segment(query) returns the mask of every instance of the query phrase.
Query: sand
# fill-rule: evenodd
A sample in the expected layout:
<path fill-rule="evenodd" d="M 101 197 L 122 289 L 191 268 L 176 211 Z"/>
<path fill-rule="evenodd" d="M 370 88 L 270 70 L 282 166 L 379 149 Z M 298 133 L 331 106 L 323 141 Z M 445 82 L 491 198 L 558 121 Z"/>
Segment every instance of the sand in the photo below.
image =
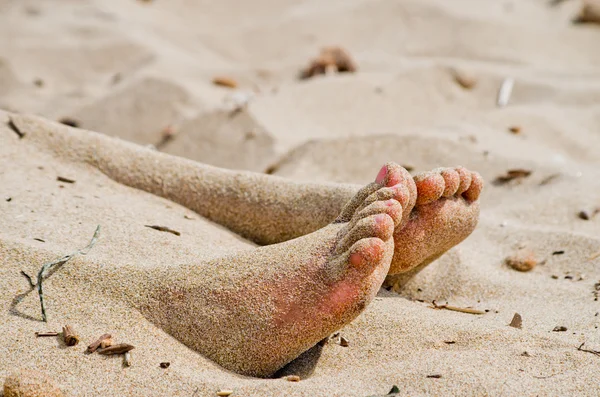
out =
<path fill-rule="evenodd" d="M 0 133 L 0 259 L 1 326 L 5 339 L 0 345 L 0 380 L 17 368 L 35 369 L 49 375 L 67 395 L 201 396 L 232 388 L 234 395 L 347 396 L 384 395 L 396 384 L 403 395 L 596 395 L 600 357 L 576 348 L 600 349 L 600 305 L 593 294 L 600 279 L 600 216 L 584 221 L 577 213 L 600 206 L 600 120 L 599 25 L 572 23 L 582 7 L 578 1 L 548 2 L 441 1 L 317 2 L 223 2 L 210 7 L 187 1 L 126 1 L 0 2 L 0 108 L 10 111 L 36 114 L 55 121 L 65 116 L 79 121 L 82 127 L 143 145 L 157 145 L 167 127 L 179 132 L 160 151 L 222 167 L 269 173 L 299 182 L 370 183 L 382 163 L 393 160 L 418 172 L 441 166 L 461 165 L 479 172 L 487 183 L 481 199 L 481 222 L 470 237 L 415 276 L 399 293 L 382 289 L 363 314 L 339 332 L 349 341 L 346 347 L 332 341 L 307 353 L 282 373 L 301 375 L 301 382 L 244 377 L 224 370 L 157 327 L 122 299 L 105 291 L 102 275 L 110 273 L 126 284 L 135 271 L 158 266 L 180 266 L 254 245 L 179 204 L 118 183 L 97 170 L 22 141 L 6 126 L 7 114 L 3 112 Z M 13 299 L 28 288 L 20 270 L 33 275 L 42 264 L 85 246 L 99 223 L 102 237 L 88 255 L 68 262 L 45 283 L 49 323 L 41 323 L 37 298 L 31 293 L 14 309 Z M 298 81 L 298 73 L 325 46 L 342 45 L 356 62 L 359 71 Z M 119 342 L 134 344 L 132 367 L 124 368 L 122 358 L 83 354 L 86 346 L 107 331 Z M 68 349 L 55 338 L 35 338 L 34 331 L 58 330 L 67 323 L 75 326 L 83 342 Z M 515 271 L 504 260 L 526 246 L 541 262 L 530 272 Z M 508 106 L 496 107 L 497 90 L 505 77 L 516 79 Z M 492 183 L 498 176 L 518 167 L 533 171 L 529 177 L 503 184 Z M 431 309 L 430 301 L 488 311 L 481 315 Z M 237 79 L 238 91 L 212 85 L 215 75 Z M 455 82 L 455 69 L 477 80 L 473 89 L 465 89 Z M 179 237 L 147 228 L 145 224 L 165 225 L 182 233 Z M 516 312 L 524 318 L 521 330 L 508 326 Z M 231 115 L 232 106 L 250 96 L 247 106 Z M 57 175 L 76 180 L 73 184 L 56 181 Z M 200 250 L 205 241 L 215 248 L 210 253 Z M 508 130 L 520 126 L 518 135 Z M 552 332 L 559 325 L 568 330 Z"/>

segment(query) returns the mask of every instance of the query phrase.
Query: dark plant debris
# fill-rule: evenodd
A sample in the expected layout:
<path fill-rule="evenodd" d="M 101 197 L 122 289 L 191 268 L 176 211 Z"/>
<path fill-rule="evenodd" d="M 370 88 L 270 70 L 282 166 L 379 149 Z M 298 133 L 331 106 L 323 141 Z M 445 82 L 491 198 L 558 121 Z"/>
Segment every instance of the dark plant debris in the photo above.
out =
<path fill-rule="evenodd" d="M 578 217 L 583 220 L 590 220 L 594 218 L 599 212 L 600 214 L 600 207 L 598 207 L 591 210 L 582 210 L 578 213 Z"/>
<path fill-rule="evenodd" d="M 66 117 L 64 117 L 60 119 L 57 121 L 65 125 L 76 128 L 79 128 L 81 124 L 79 121 L 72 118 Z"/>
<path fill-rule="evenodd" d="M 563 332 L 567 331 L 567 327 L 563 326 L 557 326 L 551 331 L 556 332 Z"/>
<path fill-rule="evenodd" d="M 166 232 L 179 236 L 181 235 L 181 233 L 175 230 L 169 228 L 165 226 L 155 225 L 143 225 L 146 227 L 160 231 L 165 232 Z"/>
<path fill-rule="evenodd" d="M 134 349 L 134 346 L 129 344 L 122 343 L 120 344 L 119 344 L 107 347 L 106 348 L 97 350 L 99 354 L 106 355 L 120 354 L 128 352 L 133 349 Z"/>
<path fill-rule="evenodd" d="M 600 357 L 600 351 L 597 350 L 585 349 L 583 347 L 585 343 L 584 341 L 577 349 L 579 351 L 587 352 L 595 355 L 599 357 Z"/>
<path fill-rule="evenodd" d="M 554 173 L 556 174 L 552 174 L 546 177 L 541 181 L 540 181 L 539 185 L 542 186 L 546 185 L 550 183 L 562 175 L 559 173 Z"/>
<path fill-rule="evenodd" d="M 508 183 L 512 181 L 515 181 L 519 183 L 524 179 L 528 177 L 532 174 L 532 170 L 520 169 L 512 169 L 508 170 L 506 174 L 498 176 L 493 182 L 494 185 L 503 185 Z"/>
<path fill-rule="evenodd" d="M 430 378 L 437 379 L 442 378 L 442 375 L 440 374 L 431 374 L 433 375 L 428 375 L 425 377 Z"/>
<path fill-rule="evenodd" d="M 165 368 L 169 368 L 170 364 L 170 362 L 162 362 L 159 364 L 160 368 L 167 369 Z"/>
<path fill-rule="evenodd" d="M 68 178 L 60 176 L 57 176 L 57 181 L 61 182 L 68 183 L 72 184 L 76 182 L 75 180 Z"/>
<path fill-rule="evenodd" d="M 300 79 L 306 79 L 318 75 L 322 75 L 328 73 L 330 70 L 338 73 L 351 72 L 355 72 L 357 69 L 356 65 L 347 51 L 340 47 L 333 46 L 322 48 L 319 56 L 310 63 L 308 67 L 301 71 L 300 75 Z"/>
<path fill-rule="evenodd" d="M 21 131 L 13 121 L 12 118 L 9 118 L 8 125 L 8 127 L 12 130 L 18 135 L 19 139 L 21 139 L 25 137 L 25 133 Z"/>

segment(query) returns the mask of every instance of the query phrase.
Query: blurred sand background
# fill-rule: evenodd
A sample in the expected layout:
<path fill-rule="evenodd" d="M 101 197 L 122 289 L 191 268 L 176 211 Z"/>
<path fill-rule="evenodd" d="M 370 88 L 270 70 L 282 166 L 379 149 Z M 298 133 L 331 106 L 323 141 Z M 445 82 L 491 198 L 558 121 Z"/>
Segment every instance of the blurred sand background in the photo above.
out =
<path fill-rule="evenodd" d="M 116 298 L 102 294 L 102 280 L 77 278 L 76 266 L 178 263 L 193 261 L 195 241 L 203 232 L 197 215 L 176 204 L 117 184 L 102 175 L 19 142 L 3 112 L 0 139 L 0 283 L 1 310 L 0 380 L 15 368 L 35 368 L 51 376 L 68 396 L 209 396 L 221 389 L 234 389 L 234 396 L 383 396 L 396 384 L 403 395 L 597 395 L 600 357 L 576 348 L 600 349 L 600 215 L 592 216 L 600 203 L 600 25 L 572 23 L 582 2 L 535 0 L 459 0 L 217 1 L 22 1 L 1 0 L 0 5 L 0 108 L 12 112 L 37 114 L 51 120 L 74 119 L 81 127 L 145 145 L 158 145 L 160 151 L 223 167 L 270 173 L 299 180 L 368 183 L 385 161 L 396 161 L 418 172 L 441 166 L 461 165 L 480 172 L 486 180 L 479 226 L 470 238 L 429 266 L 400 291 L 383 291 L 359 318 L 340 332 L 350 343 L 346 348 L 332 342 L 323 347 L 319 361 L 310 371 L 300 365 L 291 369 L 305 378 L 300 382 L 246 378 L 226 371 L 187 348 Z M 69 263 L 45 283 L 49 325 L 13 313 L 10 302 L 28 287 L 19 270 L 34 274 L 42 264 L 86 245 L 98 223 L 104 225 L 103 237 L 89 255 Z M 346 48 L 359 71 L 298 80 L 298 73 L 327 44 Z M 119 358 L 82 355 L 85 346 L 105 331 L 135 346 L 133 367 L 124 368 Z M 59 328 L 68 322 L 78 329 L 83 343 L 68 350 L 54 339 L 36 339 L 33 332 Z M 524 248 L 540 262 L 531 272 L 518 272 L 505 265 L 505 258 Z M 497 90 L 507 76 L 516 81 L 509 104 L 501 109 L 496 104 Z M 478 315 L 429 308 L 432 301 L 487 311 Z M 183 233 L 180 239 L 143 228 L 150 222 L 168 224 Z M 38 319 L 40 310 L 34 293 L 19 306 L 20 312 Z M 512 168 L 532 171 L 529 176 L 505 183 L 493 182 Z M 238 82 L 237 90 L 213 85 L 214 76 L 226 76 Z M 470 90 L 456 83 L 457 72 L 477 82 Z M 521 330 L 508 326 L 516 311 L 524 318 Z M 78 183 L 59 186 L 55 175 L 74 177 Z M 166 128 L 177 132 L 171 141 L 159 146 Z M 241 111 L 231 111 L 244 97 L 250 100 Z M 582 209 L 590 215 L 587 221 L 577 215 Z M 161 361 L 172 362 L 168 369 L 158 368 Z"/>

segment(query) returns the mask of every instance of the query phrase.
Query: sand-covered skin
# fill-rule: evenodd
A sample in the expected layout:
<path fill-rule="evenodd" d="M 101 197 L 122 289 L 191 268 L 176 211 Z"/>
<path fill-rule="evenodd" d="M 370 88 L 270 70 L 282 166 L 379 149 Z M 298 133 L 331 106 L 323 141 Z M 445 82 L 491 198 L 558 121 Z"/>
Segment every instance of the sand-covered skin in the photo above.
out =
<path fill-rule="evenodd" d="M 3 127 L 0 136 L 0 219 L 0 294 L 4 307 L 0 319 L 7 342 L 0 344 L 0 379 L 19 367 L 37 369 L 50 375 L 67 395 L 208 396 L 220 389 L 233 389 L 236 395 L 363 396 L 387 393 L 395 383 L 404 394 L 521 395 L 590 395 L 596 392 L 600 358 L 576 347 L 600 350 L 598 302 L 594 300 L 594 284 L 600 281 L 600 255 L 600 219 L 581 220 L 576 213 L 599 205 L 600 95 L 600 30 L 596 24 L 571 24 L 582 8 L 577 0 L 550 5 L 544 1 L 402 1 L 332 3 L 325 7 L 319 2 L 220 2 L 221 6 L 207 8 L 192 2 L 65 1 L 53 4 L 38 1 L 1 3 L 0 78 L 2 108 L 39 114 L 53 120 L 67 116 L 80 118 L 83 126 L 143 144 L 156 144 L 166 126 L 181 125 L 182 144 L 175 139 L 163 150 L 211 163 L 218 152 L 218 165 L 258 170 L 270 163 L 275 174 L 300 181 L 366 184 L 372 181 L 374 169 L 389 160 L 414 167 L 414 173 L 457 164 L 480 173 L 487 183 L 481 198 L 481 217 L 477 229 L 466 241 L 427 267 L 403 288 L 401 295 L 383 291 L 359 318 L 341 331 L 350 346 L 329 343 L 322 347 L 318 364 L 287 368 L 288 373 L 313 370 L 310 377 L 299 382 L 245 378 L 225 371 L 151 324 L 139 313 L 103 291 L 103 281 L 90 272 L 83 280 L 73 276 L 85 268 L 177 265 L 248 248 L 248 242 L 232 239 L 226 228 L 205 228 L 207 222 L 178 204 L 115 183 L 90 167 L 78 166 L 19 143 L 14 132 Z M 28 287 L 19 270 L 34 274 L 42 263 L 87 245 L 97 224 L 103 225 L 101 239 L 88 256 L 71 261 L 46 282 L 49 325 L 8 312 L 13 298 Z M 229 139 L 218 140 L 213 130 L 202 130 L 203 120 L 224 120 L 225 100 L 235 92 L 210 83 L 215 74 L 236 78 L 242 91 L 260 87 Z M 357 73 L 320 77 L 298 83 L 296 74 L 325 45 L 340 45 L 350 53 L 360 69 Z M 84 346 L 105 332 L 135 346 L 132 368 L 123 368 L 121 358 L 83 355 Z M 82 347 L 66 348 L 56 339 L 36 339 L 33 332 L 61 327 L 72 323 L 86 342 Z M 525 245 L 546 261 L 525 274 L 505 266 L 505 259 Z M 418 299 L 491 310 L 482 316 L 432 309 Z M 507 75 L 516 81 L 509 105 L 501 109 L 494 105 L 499 84 Z M 496 185 L 493 179 L 517 167 L 534 171 L 520 182 Z M 32 293 L 17 307 L 21 313 L 39 319 L 39 304 Z M 456 83 L 450 68 L 461 70 L 478 82 L 468 91 Z M 113 116 L 107 98 L 114 102 L 121 92 L 130 111 Z M 180 237 L 147 228 L 143 224 L 161 224 L 182 232 Z M 516 311 L 524 318 L 521 330 L 507 326 Z M 199 251 L 199 240 L 212 242 L 214 252 Z M 214 137 L 213 147 L 186 136 Z M 143 96 L 154 92 L 157 80 L 162 94 L 147 102 Z M 57 175 L 75 179 L 74 185 L 56 182 Z M 255 126 L 261 147 L 252 142 L 251 126 Z M 172 363 L 166 371 L 157 365 L 165 360 Z M 236 149 L 227 155 L 227 147 L 235 139 Z M 567 326 L 567 332 L 551 332 L 557 326 Z M 509 132 L 511 126 L 520 126 L 520 135 Z"/>

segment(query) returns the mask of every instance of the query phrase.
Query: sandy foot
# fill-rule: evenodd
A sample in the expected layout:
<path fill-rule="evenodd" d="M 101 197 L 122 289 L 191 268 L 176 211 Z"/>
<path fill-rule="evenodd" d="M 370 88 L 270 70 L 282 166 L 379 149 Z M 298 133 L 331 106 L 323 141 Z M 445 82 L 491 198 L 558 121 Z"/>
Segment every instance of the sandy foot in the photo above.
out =
<path fill-rule="evenodd" d="M 483 180 L 478 173 L 469 171 L 462 167 L 454 168 L 441 168 L 414 176 L 418 192 L 416 204 L 411 213 L 407 225 L 401 229 L 397 229 L 394 235 L 395 247 L 395 252 L 386 284 L 400 286 L 417 272 L 470 235 L 476 226 L 479 216 L 479 196 L 483 187 Z"/>
<path fill-rule="evenodd" d="M 154 274 L 147 274 L 148 293 L 136 304 L 149 319 L 184 343 L 228 369 L 245 375 L 268 376 L 335 331 L 352 321 L 373 299 L 386 276 L 393 253 L 393 232 L 410 209 L 404 211 L 402 203 L 414 202 L 409 186 L 414 185 L 413 179 L 400 180 L 391 175 L 379 178 L 362 193 L 370 192 L 365 199 L 351 201 L 355 209 L 350 218 L 348 210 L 344 212 L 345 217 L 314 233 L 283 243 L 252 249 L 195 266 L 166 270 L 160 269 Z M 152 289 L 156 279 L 160 279 L 161 287 Z M 391 167 L 385 166 L 383 173 Z"/>

